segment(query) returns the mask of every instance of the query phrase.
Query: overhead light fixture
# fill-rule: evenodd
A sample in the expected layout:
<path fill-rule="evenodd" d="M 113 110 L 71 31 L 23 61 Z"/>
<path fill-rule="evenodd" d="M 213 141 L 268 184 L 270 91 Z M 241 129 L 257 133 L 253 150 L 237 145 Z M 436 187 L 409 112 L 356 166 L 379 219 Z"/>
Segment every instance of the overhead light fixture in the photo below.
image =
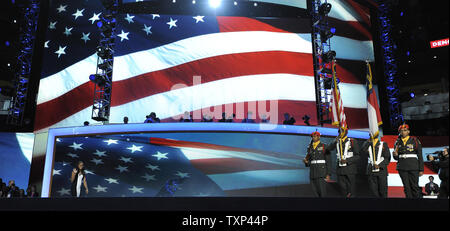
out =
<path fill-rule="evenodd" d="M 234 3 L 235 7 L 237 4 L 237 2 L 235 0 Z"/>
<path fill-rule="evenodd" d="M 327 15 L 331 10 L 332 6 L 330 3 L 325 3 L 319 6 L 319 14 L 321 14 L 323 16 Z"/>
<path fill-rule="evenodd" d="M 333 28 L 329 30 L 325 30 L 320 32 L 320 36 L 322 43 L 326 43 L 328 40 L 329 39 L 334 36 L 335 30 L 334 28 Z"/>
<path fill-rule="evenodd" d="M 107 80 L 105 75 L 97 74 L 91 74 L 89 77 L 90 81 L 91 81 L 101 87 L 102 86 L 104 86 L 106 84 Z"/>
<path fill-rule="evenodd" d="M 323 54 L 322 55 L 322 59 L 324 63 L 329 63 L 334 60 L 336 56 L 336 52 L 332 50 L 327 52 Z"/>
<path fill-rule="evenodd" d="M 196 4 L 196 1 L 194 0 L 192 2 L 192 4 Z"/>

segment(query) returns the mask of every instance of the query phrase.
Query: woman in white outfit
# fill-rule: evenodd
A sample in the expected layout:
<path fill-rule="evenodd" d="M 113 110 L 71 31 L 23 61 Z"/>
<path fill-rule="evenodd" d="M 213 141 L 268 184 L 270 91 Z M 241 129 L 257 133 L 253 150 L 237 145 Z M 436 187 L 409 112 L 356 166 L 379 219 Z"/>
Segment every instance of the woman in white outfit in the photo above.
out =
<path fill-rule="evenodd" d="M 81 186 L 83 183 L 85 190 L 86 194 L 88 194 L 88 189 L 87 185 L 86 176 L 84 169 L 84 163 L 81 161 L 79 161 L 76 168 L 74 168 L 72 173 L 71 180 L 72 184 L 71 191 L 73 197 L 80 197 L 81 193 Z"/>

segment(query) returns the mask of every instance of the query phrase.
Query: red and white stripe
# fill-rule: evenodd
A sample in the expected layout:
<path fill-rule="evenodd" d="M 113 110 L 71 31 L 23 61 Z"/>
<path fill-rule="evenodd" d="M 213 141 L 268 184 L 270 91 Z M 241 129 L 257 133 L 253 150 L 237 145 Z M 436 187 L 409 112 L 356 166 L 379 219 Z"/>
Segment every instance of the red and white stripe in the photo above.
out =
<path fill-rule="evenodd" d="M 299 119 L 305 114 L 310 115 L 312 124 L 317 123 L 315 112 L 315 104 L 311 38 L 310 34 L 298 34 L 286 32 L 254 19 L 231 17 L 217 17 L 221 32 L 188 38 L 156 48 L 133 53 L 115 58 L 110 123 L 121 123 L 124 116 L 128 116 L 131 123 L 143 122 L 146 115 L 153 111 L 164 121 L 188 111 L 193 112 L 212 108 L 237 107 L 245 103 L 245 112 L 253 109 L 246 106 L 256 101 L 274 101 L 278 106 L 278 120 L 282 121 L 284 111 Z M 95 69 L 97 56 L 93 55 L 73 65 L 40 81 L 35 127 L 36 131 L 53 127 L 79 126 L 86 120 L 93 124 L 97 122 L 90 120 L 94 85 L 87 78 Z M 346 109 L 349 123 L 353 129 L 368 129 L 367 114 L 367 103 L 364 99 L 365 87 L 351 69 L 354 63 L 359 65 L 367 59 L 373 60 L 373 47 L 370 35 L 363 27 L 356 27 L 367 40 L 338 36 L 333 36 L 333 47 L 337 53 L 338 62 L 343 64 L 336 67 L 341 81 L 342 100 Z M 356 10 L 352 10 L 348 7 L 338 7 L 334 6 L 336 20 L 353 25 L 358 25 L 358 20 L 364 20 Z M 202 85 L 193 85 L 192 76 L 201 76 Z M 182 83 L 185 87 L 173 91 L 172 86 Z M 261 115 L 256 115 L 258 121 Z"/>

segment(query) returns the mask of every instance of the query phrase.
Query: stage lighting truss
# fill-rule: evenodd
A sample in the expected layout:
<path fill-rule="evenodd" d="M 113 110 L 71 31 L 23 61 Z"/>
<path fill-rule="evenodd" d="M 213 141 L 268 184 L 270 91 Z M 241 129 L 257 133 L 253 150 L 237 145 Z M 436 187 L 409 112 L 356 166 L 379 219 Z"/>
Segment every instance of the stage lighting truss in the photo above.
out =
<path fill-rule="evenodd" d="M 38 22 L 40 6 L 38 0 L 32 0 L 25 2 L 21 10 L 24 18 L 24 25 L 21 29 L 22 31 L 18 42 L 20 49 L 17 59 L 18 69 L 15 74 L 14 83 L 14 91 L 12 101 L 8 109 L 7 124 L 15 126 L 22 126 L 24 119 L 28 90 L 29 80 L 31 76 L 31 70 L 33 50 L 36 33 L 36 30 Z"/>
<path fill-rule="evenodd" d="M 99 28 L 101 36 L 98 47 L 96 49 L 97 57 L 97 63 L 96 74 L 90 75 L 89 79 L 95 84 L 94 89 L 94 97 L 91 117 L 93 120 L 106 122 L 109 121 L 111 98 L 112 83 L 114 50 L 116 22 L 116 16 L 118 12 L 118 0 L 101 0 L 105 8 L 103 15 L 97 23 L 97 27 Z"/>
<path fill-rule="evenodd" d="M 394 44 L 392 37 L 393 29 L 392 31 L 391 19 L 392 3 L 387 0 L 379 0 L 379 10 L 378 15 L 380 30 L 380 42 L 382 47 L 381 51 L 383 52 L 383 62 L 385 79 L 387 96 L 389 108 L 391 130 L 392 128 L 393 130 L 405 121 L 404 120 L 401 110 L 398 73 Z"/>
<path fill-rule="evenodd" d="M 311 5 L 310 9 L 312 18 L 312 38 L 314 53 L 315 86 L 316 88 L 316 103 L 318 120 L 322 125 L 329 122 L 331 118 L 330 110 L 331 96 L 332 62 L 336 57 L 336 52 L 331 49 L 331 44 L 330 39 L 336 34 L 336 29 L 329 26 L 328 21 L 328 15 L 332 9 L 332 5 L 326 1 L 316 0 L 311 0 Z"/>

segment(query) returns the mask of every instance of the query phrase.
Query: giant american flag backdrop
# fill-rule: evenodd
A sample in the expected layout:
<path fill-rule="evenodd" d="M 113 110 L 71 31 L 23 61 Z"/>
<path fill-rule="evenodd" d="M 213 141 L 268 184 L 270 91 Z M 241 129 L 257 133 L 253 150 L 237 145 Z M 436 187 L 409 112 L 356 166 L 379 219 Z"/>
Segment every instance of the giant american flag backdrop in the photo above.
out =
<path fill-rule="evenodd" d="M 186 111 L 193 112 L 217 106 L 223 109 L 243 104 L 246 111 L 252 110 L 248 103 L 259 101 L 276 101 L 278 105 L 278 123 L 283 120 L 283 113 L 288 112 L 299 120 L 305 113 L 311 117 L 311 124 L 317 124 L 316 116 L 310 20 L 294 18 L 258 18 L 192 15 L 118 14 L 117 36 L 115 49 L 111 113 L 110 122 L 119 124 L 124 116 L 128 116 L 130 123 L 143 122 L 150 112 L 155 112 L 162 121 L 170 121 L 173 116 L 181 115 Z M 51 127 L 80 126 L 84 121 L 97 122 L 90 119 L 94 84 L 89 81 L 89 75 L 95 72 L 97 57 L 95 50 L 98 44 L 99 32 L 96 23 L 102 15 L 103 8 L 99 1 L 72 1 L 56 0 L 51 2 L 49 20 L 44 47 L 43 69 L 39 87 L 35 127 L 36 131 Z M 370 30 L 370 18 L 367 10 L 351 0 L 329 1 L 333 5 L 330 22 L 336 29 L 336 34 L 332 39 L 332 47 L 337 53 L 337 72 L 341 82 L 340 87 L 348 123 L 350 129 L 368 129 L 366 91 L 364 84 L 365 74 L 365 60 L 373 60 L 373 48 Z M 194 85 L 193 76 L 201 76 L 201 84 Z M 306 8 L 306 4 L 293 4 L 294 7 Z M 259 122 L 259 113 L 253 113 Z M 182 83 L 182 88 L 172 89 Z"/>

